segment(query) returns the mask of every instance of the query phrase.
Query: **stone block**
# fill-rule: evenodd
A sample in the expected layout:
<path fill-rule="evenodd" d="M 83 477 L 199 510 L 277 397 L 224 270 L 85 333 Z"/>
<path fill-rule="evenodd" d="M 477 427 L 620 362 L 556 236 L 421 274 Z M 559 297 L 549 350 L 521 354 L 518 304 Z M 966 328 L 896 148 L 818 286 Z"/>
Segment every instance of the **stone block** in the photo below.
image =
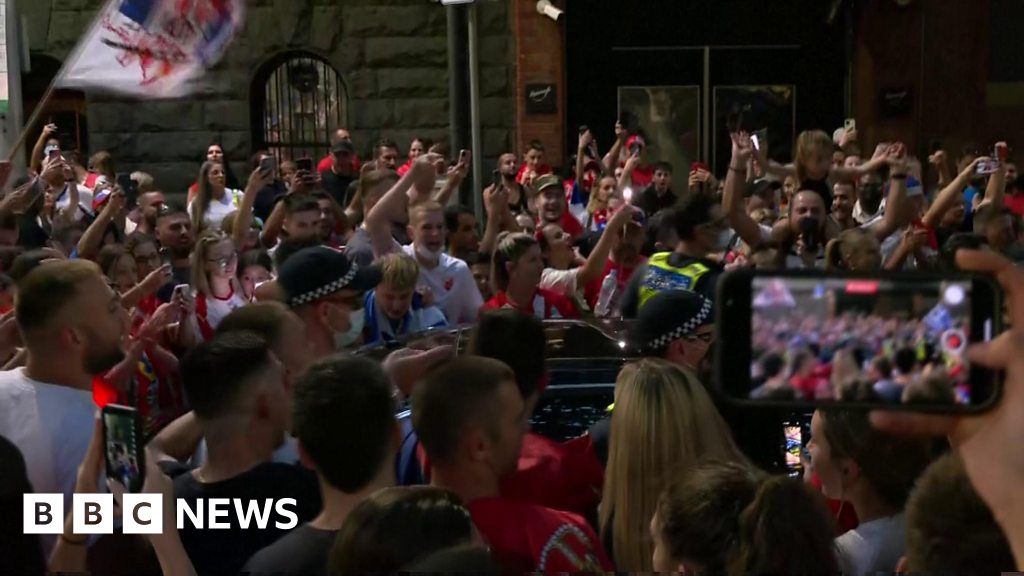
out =
<path fill-rule="evenodd" d="M 124 156 L 129 161 L 136 161 L 146 165 L 153 162 L 179 161 L 184 162 L 198 162 L 204 157 L 204 153 L 212 138 L 213 134 L 206 132 L 183 132 L 168 131 L 158 133 L 148 132 L 138 133 L 133 152 Z M 232 156 L 226 141 L 222 141 L 227 155 Z"/>
<path fill-rule="evenodd" d="M 376 71 L 378 96 L 389 98 L 418 97 L 448 97 L 448 76 L 446 68 L 433 67 L 435 68 L 381 68 Z"/>
<path fill-rule="evenodd" d="M 479 43 L 480 47 L 479 58 L 481 65 L 500 65 L 512 63 L 511 40 L 511 36 L 507 35 L 501 35 L 499 36 L 486 36 L 481 38 Z"/>
<path fill-rule="evenodd" d="M 134 157 L 138 144 L 138 134 L 131 132 L 125 132 L 118 131 L 114 132 L 90 132 L 90 146 L 91 152 L 106 150 L 113 154 L 117 159 Z"/>
<path fill-rule="evenodd" d="M 511 0 L 508 2 L 501 1 L 495 2 L 483 2 L 479 3 L 478 14 L 478 19 L 480 30 L 483 35 L 493 35 L 510 34 L 511 23 L 508 10 Z"/>
<path fill-rule="evenodd" d="M 122 102 L 104 102 L 90 101 L 86 108 L 88 123 L 91 132 L 128 132 L 134 130 L 136 117 L 130 105 Z"/>
<path fill-rule="evenodd" d="M 50 20 L 48 31 L 47 47 L 50 52 L 61 55 L 61 57 L 73 48 L 83 34 L 91 19 L 83 16 L 83 12 L 77 11 L 54 10 L 49 14 Z"/>
<path fill-rule="evenodd" d="M 343 7 L 336 5 L 330 6 L 317 6 L 312 9 L 312 19 L 309 45 L 326 54 L 332 53 L 346 35 L 342 32 L 344 28 Z"/>
<path fill-rule="evenodd" d="M 446 32 L 446 16 L 444 8 L 438 5 L 426 2 L 413 5 L 397 6 L 367 5 L 362 3 L 345 7 L 343 25 L 345 36 L 362 37 L 429 36 L 443 36 Z"/>
<path fill-rule="evenodd" d="M 403 128 L 436 127 L 449 126 L 448 99 L 404 99 L 395 101 L 395 124 Z"/>
<path fill-rule="evenodd" d="M 152 175 L 157 186 L 163 191 L 170 201 L 185 204 L 187 196 L 187 189 L 196 180 L 201 164 L 197 162 L 152 162 L 139 167 Z M 237 167 L 233 165 L 236 175 L 241 173 L 237 171 Z"/>
<path fill-rule="evenodd" d="M 329 61 L 338 71 L 342 73 L 364 67 L 365 63 L 365 39 L 350 37 L 344 37 L 334 48 L 329 54 Z"/>
<path fill-rule="evenodd" d="M 348 93 L 349 99 L 365 99 L 377 97 L 385 97 L 390 95 L 381 93 L 379 89 L 378 75 L 374 71 L 363 69 L 359 69 L 343 75 Z"/>
<path fill-rule="evenodd" d="M 513 151 L 513 146 L 511 140 L 511 131 L 503 128 L 488 128 L 482 130 L 482 141 L 483 153 L 485 158 L 495 158 L 506 152 Z"/>
<path fill-rule="evenodd" d="M 147 102 L 143 107 L 137 108 L 133 111 L 137 119 L 136 125 L 138 130 L 143 132 L 152 131 L 184 131 L 199 130 L 203 128 L 203 108 L 200 101 L 191 100 Z"/>
<path fill-rule="evenodd" d="M 480 116 L 481 126 L 485 128 L 494 128 L 501 127 L 506 128 L 514 125 L 515 115 L 511 98 L 503 97 L 497 97 L 495 98 L 482 98 L 480 102 Z"/>
<path fill-rule="evenodd" d="M 391 100 L 383 99 L 379 100 L 350 100 L 348 116 L 353 129 L 378 129 L 384 127 L 389 127 L 395 124 L 395 103 Z"/>
<path fill-rule="evenodd" d="M 485 66 L 481 65 L 480 72 L 480 89 L 482 97 L 495 96 L 510 96 L 510 69 L 505 66 Z"/>
<path fill-rule="evenodd" d="M 210 130 L 248 130 L 250 120 L 246 101 L 238 100 L 215 100 L 201 103 L 203 111 L 203 129 Z"/>
<path fill-rule="evenodd" d="M 447 65 L 447 50 L 445 37 L 387 38 L 368 38 L 365 45 L 366 65 L 372 67 L 443 67 Z"/>

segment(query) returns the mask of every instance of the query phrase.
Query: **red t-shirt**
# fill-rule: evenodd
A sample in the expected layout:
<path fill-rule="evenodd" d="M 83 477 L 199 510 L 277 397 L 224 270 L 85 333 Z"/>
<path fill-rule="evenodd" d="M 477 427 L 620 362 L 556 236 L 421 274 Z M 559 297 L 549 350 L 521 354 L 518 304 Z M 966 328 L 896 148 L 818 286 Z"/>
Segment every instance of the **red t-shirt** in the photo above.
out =
<path fill-rule="evenodd" d="M 180 379 L 173 369 L 158 362 L 151 361 L 151 347 L 147 347 L 136 366 L 129 389 L 120 393 L 113 383 L 107 379 L 105 374 L 95 376 L 93 382 L 93 401 L 101 408 L 111 402 L 136 408 L 143 423 L 143 434 L 147 436 L 158 431 L 164 426 L 185 412 L 184 393 Z"/>
<path fill-rule="evenodd" d="M 531 572 L 555 573 L 608 572 L 615 570 L 597 536 L 584 519 L 575 514 L 559 511 L 529 503 L 495 496 L 477 499 L 468 504 L 472 519 L 491 551 L 494 558 L 508 574 L 519 574 Z"/>
<path fill-rule="evenodd" d="M 634 168 L 631 177 L 632 187 L 635 195 L 649 186 L 653 180 L 654 170 L 653 165 L 641 165 Z M 624 162 L 620 164 L 624 167 Z"/>
<path fill-rule="evenodd" d="M 481 312 L 489 310 L 495 310 L 507 308 L 512 308 L 524 313 L 532 315 L 539 319 L 578 319 L 580 315 L 574 304 L 568 298 L 542 288 L 537 288 L 530 309 L 525 309 L 515 306 L 508 298 L 504 291 L 499 292 L 481 308 Z"/>
<path fill-rule="evenodd" d="M 520 184 L 525 184 L 525 178 L 526 174 L 529 170 L 528 166 L 524 163 L 522 164 L 516 177 L 516 182 Z M 541 164 L 537 167 L 536 176 L 553 173 L 552 167 L 546 164 Z"/>
<path fill-rule="evenodd" d="M 1008 195 L 1004 197 L 1004 205 L 1012 212 L 1020 217 L 1024 217 L 1024 193 L 1020 194 Z"/>
<path fill-rule="evenodd" d="M 516 472 L 506 478 L 501 484 L 501 494 L 507 498 L 526 501 L 554 509 L 566 511 L 586 516 L 595 510 L 601 499 L 604 476 L 604 469 L 592 452 L 576 449 L 570 444 L 562 444 L 533 433 L 528 433 L 524 436 Z"/>
<path fill-rule="evenodd" d="M 603 271 L 600 277 L 593 280 L 584 287 L 584 298 L 592 310 L 595 306 L 600 293 L 601 286 L 604 280 L 612 270 L 617 270 L 617 286 L 619 294 L 624 294 L 630 279 L 636 268 L 636 267 L 625 268 L 609 259 L 606 263 Z M 646 258 L 642 258 L 641 264 L 646 262 Z"/>
<path fill-rule="evenodd" d="M 319 161 L 316 169 L 318 173 L 330 170 L 333 165 L 333 156 L 329 154 Z M 361 166 L 361 162 L 356 154 L 352 154 L 352 159 L 351 161 L 352 169 L 356 172 L 357 176 Z"/>

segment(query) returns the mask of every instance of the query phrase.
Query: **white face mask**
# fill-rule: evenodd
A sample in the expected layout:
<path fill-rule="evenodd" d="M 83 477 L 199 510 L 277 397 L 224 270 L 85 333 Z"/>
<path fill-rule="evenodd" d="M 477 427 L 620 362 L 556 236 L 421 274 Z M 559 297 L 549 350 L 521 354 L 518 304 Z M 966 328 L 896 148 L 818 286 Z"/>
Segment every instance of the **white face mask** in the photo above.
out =
<path fill-rule="evenodd" d="M 334 342 L 336 350 L 346 348 L 356 342 L 361 335 L 365 324 L 365 313 L 363 309 L 351 310 L 349 316 L 350 329 L 345 332 L 334 332 Z"/>
<path fill-rule="evenodd" d="M 418 244 L 414 244 L 414 249 L 417 255 L 421 258 L 428 261 L 433 262 L 438 261 L 442 251 L 432 251 Z"/>

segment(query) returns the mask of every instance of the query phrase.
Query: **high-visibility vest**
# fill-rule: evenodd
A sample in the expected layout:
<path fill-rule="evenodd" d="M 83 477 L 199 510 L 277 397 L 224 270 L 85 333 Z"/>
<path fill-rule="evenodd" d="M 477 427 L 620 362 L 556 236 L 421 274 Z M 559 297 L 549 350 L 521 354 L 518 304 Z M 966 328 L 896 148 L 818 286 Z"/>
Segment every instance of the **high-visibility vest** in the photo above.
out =
<path fill-rule="evenodd" d="M 682 267 L 672 266 L 669 262 L 672 252 L 662 252 L 651 256 L 647 263 L 647 268 L 641 282 L 639 292 L 639 307 L 642 308 L 650 298 L 661 292 L 669 290 L 686 290 L 693 291 L 699 279 L 709 272 L 710 268 L 699 262 L 694 262 Z"/>

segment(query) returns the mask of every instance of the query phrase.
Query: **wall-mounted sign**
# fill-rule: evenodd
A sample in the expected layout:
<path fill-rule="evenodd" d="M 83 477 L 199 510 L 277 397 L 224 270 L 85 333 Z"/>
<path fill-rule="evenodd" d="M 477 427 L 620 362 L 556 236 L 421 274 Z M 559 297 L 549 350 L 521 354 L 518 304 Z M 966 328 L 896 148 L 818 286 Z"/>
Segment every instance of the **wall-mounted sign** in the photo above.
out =
<path fill-rule="evenodd" d="M 558 112 L 558 106 L 556 86 L 554 83 L 543 83 L 541 84 L 527 84 L 525 93 L 526 99 L 525 105 L 527 114 L 553 114 Z"/>
<path fill-rule="evenodd" d="M 883 89 L 880 93 L 879 100 L 879 109 L 880 117 L 885 118 L 892 118 L 904 116 L 911 114 L 913 106 L 912 91 L 910 87 L 900 87 L 898 88 Z"/>

